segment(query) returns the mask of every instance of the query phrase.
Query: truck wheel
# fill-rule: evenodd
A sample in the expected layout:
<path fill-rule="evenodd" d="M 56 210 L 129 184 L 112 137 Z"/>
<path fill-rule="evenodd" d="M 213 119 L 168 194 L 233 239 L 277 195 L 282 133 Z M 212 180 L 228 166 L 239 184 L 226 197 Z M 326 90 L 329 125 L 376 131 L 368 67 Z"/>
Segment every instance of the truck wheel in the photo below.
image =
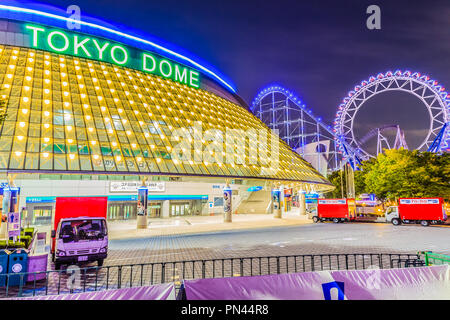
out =
<path fill-rule="evenodd" d="M 104 260 L 102 259 L 100 259 L 96 262 L 98 262 L 98 266 L 100 267 L 104 265 L 103 264 Z"/>
<path fill-rule="evenodd" d="M 400 220 L 397 218 L 393 218 L 392 221 L 391 221 L 394 226 L 396 226 L 400 225 Z"/>
<path fill-rule="evenodd" d="M 425 227 L 428 226 L 429 226 L 429 221 L 425 220 L 422 220 L 421 223 L 421 225 Z"/>
<path fill-rule="evenodd" d="M 319 218 L 316 216 L 313 217 L 313 222 L 316 223 L 320 222 L 319 221 Z"/>
<path fill-rule="evenodd" d="M 333 218 L 333 222 L 335 223 L 339 223 L 340 221 L 341 220 L 337 218 Z"/>
<path fill-rule="evenodd" d="M 326 220 L 327 219 L 324 218 L 320 219 L 321 222 L 325 222 Z"/>

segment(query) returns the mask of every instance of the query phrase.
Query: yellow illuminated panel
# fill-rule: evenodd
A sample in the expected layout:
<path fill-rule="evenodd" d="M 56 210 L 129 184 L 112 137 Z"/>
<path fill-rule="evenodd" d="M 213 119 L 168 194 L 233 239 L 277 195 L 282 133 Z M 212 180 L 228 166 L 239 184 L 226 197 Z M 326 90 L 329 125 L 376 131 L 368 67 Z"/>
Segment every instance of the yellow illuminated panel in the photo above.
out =
<path fill-rule="evenodd" d="M 227 163 L 226 139 L 215 139 L 213 129 L 225 133 L 227 129 L 256 130 L 264 129 L 269 136 L 265 149 L 271 150 L 271 131 L 257 118 L 240 106 L 209 92 L 148 74 L 103 62 L 56 54 L 38 50 L 0 45 L 0 65 L 1 95 L 8 100 L 7 117 L 1 129 L 0 142 L 0 169 L 19 170 L 40 170 L 66 172 L 88 172 L 149 173 L 271 178 L 279 180 L 305 181 L 327 183 L 324 178 L 279 138 L 279 156 L 278 169 L 270 170 L 271 162 L 258 152 L 258 144 L 256 138 L 232 151 L 238 157 L 244 157 L 243 162 Z M 191 161 L 182 161 L 172 158 L 173 149 L 179 145 L 180 139 L 171 134 L 176 130 L 184 132 L 191 137 Z M 195 145 L 203 150 L 203 156 L 194 153 Z M 198 132 L 198 121 L 202 132 Z M 264 172 L 261 167 L 269 167 Z"/>

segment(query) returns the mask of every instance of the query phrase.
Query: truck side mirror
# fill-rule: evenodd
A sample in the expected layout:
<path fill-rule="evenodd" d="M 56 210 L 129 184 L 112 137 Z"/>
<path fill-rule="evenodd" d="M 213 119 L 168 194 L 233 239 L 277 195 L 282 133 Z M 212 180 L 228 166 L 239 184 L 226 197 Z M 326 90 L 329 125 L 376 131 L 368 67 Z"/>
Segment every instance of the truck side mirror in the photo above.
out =
<path fill-rule="evenodd" d="M 52 230 L 51 233 L 51 237 L 54 238 L 56 237 L 56 230 Z"/>

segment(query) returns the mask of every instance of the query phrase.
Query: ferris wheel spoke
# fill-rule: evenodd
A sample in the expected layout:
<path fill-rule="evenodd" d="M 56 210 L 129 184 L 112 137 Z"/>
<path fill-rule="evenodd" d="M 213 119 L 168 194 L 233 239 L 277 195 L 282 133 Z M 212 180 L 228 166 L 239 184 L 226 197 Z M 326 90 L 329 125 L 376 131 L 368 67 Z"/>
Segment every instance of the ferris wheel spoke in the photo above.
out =
<path fill-rule="evenodd" d="M 436 81 L 432 80 L 428 76 L 408 71 L 403 72 L 399 70 L 394 72 L 389 71 L 384 74 L 379 74 L 376 76 L 369 77 L 369 80 L 362 81 L 344 100 L 340 107 L 335 119 L 336 124 L 335 128 L 337 136 L 341 136 L 353 146 L 363 154 L 371 155 L 359 145 L 356 141 L 353 129 L 353 123 L 356 114 L 368 99 L 379 93 L 390 91 L 399 91 L 408 92 L 419 98 L 425 105 L 429 112 L 430 118 L 430 127 L 424 140 L 418 149 L 420 149 L 433 143 L 433 139 L 429 137 L 435 137 L 449 119 L 450 115 L 450 97 Z M 382 142 L 389 146 L 389 142 L 386 141 Z M 346 125 L 350 122 L 351 126 Z"/>

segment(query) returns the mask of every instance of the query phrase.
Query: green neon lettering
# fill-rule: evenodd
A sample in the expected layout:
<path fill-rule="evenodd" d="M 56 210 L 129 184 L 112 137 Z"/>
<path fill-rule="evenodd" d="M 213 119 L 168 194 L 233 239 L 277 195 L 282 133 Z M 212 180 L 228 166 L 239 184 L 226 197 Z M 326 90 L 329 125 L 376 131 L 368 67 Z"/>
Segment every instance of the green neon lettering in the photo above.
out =
<path fill-rule="evenodd" d="M 196 88 L 199 88 L 199 73 L 192 70 L 190 70 L 190 85 Z"/>
<path fill-rule="evenodd" d="M 97 39 L 93 37 L 88 37 L 74 33 L 67 33 L 61 30 L 50 29 L 32 25 L 24 25 L 30 37 L 30 47 L 39 48 L 60 53 L 66 53 L 70 47 L 72 54 L 71 46 L 73 46 L 73 54 L 85 56 L 89 58 L 100 60 L 107 60 L 118 65 L 126 65 L 130 60 L 129 49 L 125 46 Z M 156 57 L 152 54 L 142 52 L 142 70 L 146 72 L 153 73 L 158 69 L 156 73 L 165 78 L 169 78 L 180 83 L 196 88 L 200 88 L 200 73 L 166 59 L 161 59 L 159 55 Z M 105 57 L 104 53 L 109 49 L 109 57 Z M 46 37 L 47 44 L 42 43 L 44 37 Z M 133 60 L 131 68 L 136 67 Z M 132 49 L 134 53 L 139 49 Z M 93 45 L 88 41 L 92 40 Z M 95 45 L 95 49 L 91 48 Z"/>
<path fill-rule="evenodd" d="M 24 28 L 33 30 L 33 47 L 37 47 L 38 45 L 38 32 L 44 32 L 45 30 L 45 29 L 29 25 L 28 25 Z"/>
<path fill-rule="evenodd" d="M 161 74 L 162 75 L 167 78 L 169 78 L 172 74 L 172 66 L 169 61 L 165 60 L 161 60 L 159 66 L 159 70 Z M 164 73 L 163 69 L 163 65 L 167 65 L 169 68 L 169 73 Z"/>
<path fill-rule="evenodd" d="M 116 45 L 111 48 L 111 57 L 114 62 L 120 65 L 121 65 L 125 64 L 128 60 L 128 55 L 127 51 L 124 47 L 117 45 Z M 115 56 L 115 52 L 118 48 L 119 49 L 123 52 L 124 57 L 122 61 L 118 60 Z"/>
<path fill-rule="evenodd" d="M 153 72 L 156 68 L 156 62 L 155 58 L 151 55 L 143 53 L 143 70 L 147 72 Z M 153 65 L 152 68 L 148 68 L 147 65 L 147 58 L 149 58 L 152 62 Z"/>
<path fill-rule="evenodd" d="M 187 69 L 183 67 L 181 67 L 182 71 L 183 70 L 182 74 L 180 71 L 180 66 L 176 65 L 175 66 L 175 81 L 178 81 L 185 84 L 187 83 Z"/>
<path fill-rule="evenodd" d="M 83 49 L 83 50 L 88 57 L 91 57 L 91 55 L 88 51 L 84 46 L 84 44 L 90 40 L 90 38 L 86 38 L 82 41 L 78 43 L 78 36 L 75 35 L 74 38 L 74 54 L 77 55 L 79 54 L 78 51 L 79 48 Z"/>
<path fill-rule="evenodd" d="M 99 56 L 98 54 L 100 60 L 103 60 L 103 54 L 104 50 L 108 47 L 110 43 L 108 42 L 106 42 L 101 48 L 100 46 L 96 39 L 93 39 L 94 44 L 98 50 L 99 54 Z"/>
<path fill-rule="evenodd" d="M 59 31 L 51 31 L 53 32 L 49 33 L 47 38 L 48 44 L 52 49 L 58 52 L 63 52 L 67 50 L 69 46 L 69 40 L 67 36 L 63 33 Z M 56 47 L 52 42 L 53 38 L 56 35 L 60 36 L 64 39 L 65 43 L 63 47 L 61 48 Z"/>

